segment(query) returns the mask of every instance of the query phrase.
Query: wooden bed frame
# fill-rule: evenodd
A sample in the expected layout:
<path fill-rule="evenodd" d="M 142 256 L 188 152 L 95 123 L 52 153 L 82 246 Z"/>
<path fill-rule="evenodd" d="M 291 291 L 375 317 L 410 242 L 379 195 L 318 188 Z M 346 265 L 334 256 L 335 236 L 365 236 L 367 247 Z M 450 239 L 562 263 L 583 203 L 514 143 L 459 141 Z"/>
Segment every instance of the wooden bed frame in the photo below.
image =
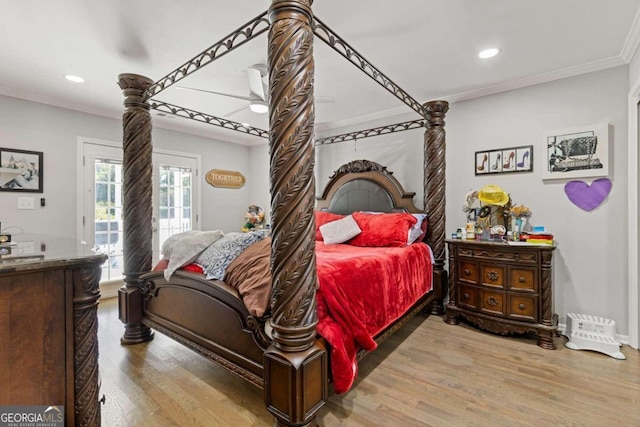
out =
<path fill-rule="evenodd" d="M 376 163 L 364 161 L 352 162 L 335 171 L 316 207 L 314 169 L 313 42 L 314 34 L 420 115 L 420 120 L 317 140 L 316 145 L 410 129 L 424 126 L 424 208 L 429 220 L 427 239 L 434 253 L 434 289 L 415 305 L 405 316 L 378 335 L 375 340 L 381 341 L 432 301 L 435 313 L 444 314 L 443 300 L 446 287 L 445 254 L 445 144 L 444 117 L 448 109 L 446 100 L 419 104 L 313 15 L 311 9 L 312 0 L 273 0 L 270 9 L 156 82 L 136 74 L 119 75 L 119 84 L 125 94 L 123 122 L 124 285 L 119 292 L 120 318 L 125 327 L 122 344 L 145 343 L 153 338 L 151 327 L 166 334 L 264 389 L 265 404 L 276 420 L 276 425 L 289 426 L 316 425 L 316 414 L 327 399 L 329 378 L 325 345 L 317 336 L 314 209 L 334 209 L 332 205 L 343 186 L 359 179 L 373 184 L 389 195 L 389 210 L 419 211 L 412 202 L 414 194 L 406 192 L 390 172 Z M 271 269 L 273 284 L 270 316 L 266 321 L 272 332 L 270 339 L 263 331 L 265 320 L 252 317 L 233 288 L 219 281 L 206 281 L 196 274 L 176 272 L 168 284 L 160 273 L 152 272 L 152 166 L 151 119 L 150 108 L 269 139 L 272 225 L 272 256 Z M 227 52 L 267 31 L 269 38 L 268 46 L 270 130 L 266 131 L 162 102 L 152 97 Z M 370 210 L 372 205 L 358 205 L 357 209 Z"/>

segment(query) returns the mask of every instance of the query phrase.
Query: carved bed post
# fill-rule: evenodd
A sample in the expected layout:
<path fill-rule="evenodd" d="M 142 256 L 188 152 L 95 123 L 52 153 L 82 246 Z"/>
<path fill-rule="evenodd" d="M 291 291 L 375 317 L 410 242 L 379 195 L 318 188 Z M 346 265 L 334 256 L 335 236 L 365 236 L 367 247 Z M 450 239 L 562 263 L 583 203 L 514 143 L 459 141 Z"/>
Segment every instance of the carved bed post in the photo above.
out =
<path fill-rule="evenodd" d="M 273 328 L 273 343 L 264 354 L 264 393 L 266 408 L 275 416 L 277 426 L 316 426 L 316 413 L 324 404 L 327 397 L 327 357 L 325 348 L 316 341 L 317 312 L 315 296 L 317 285 L 315 257 L 315 231 L 314 214 L 315 192 L 313 135 L 314 117 L 313 85 L 314 81 L 313 41 L 311 0 L 273 0 L 269 10 L 270 27 L 268 45 L 270 88 L 270 179 L 272 222 L 272 250 L 271 267 L 273 282 L 270 323 Z"/>
<path fill-rule="evenodd" d="M 427 241 L 433 250 L 435 259 L 434 270 L 434 286 L 439 286 L 438 290 L 440 297 L 436 300 L 431 313 L 440 315 L 445 313 L 443 302 L 446 295 L 447 274 L 444 267 L 446 258 L 445 237 L 445 218 L 446 170 L 445 161 L 446 149 L 444 119 L 449 107 L 448 101 L 436 100 L 424 104 L 427 122 L 424 143 L 424 209 L 429 219 Z"/>
<path fill-rule="evenodd" d="M 132 74 L 120 74 L 119 85 L 125 95 L 123 121 L 123 180 L 122 187 L 124 211 L 123 216 L 124 279 L 125 285 L 119 289 L 119 318 L 125 325 L 125 332 L 121 340 L 121 344 L 134 344 L 149 341 L 154 337 L 149 327 L 142 324 L 142 309 L 143 299 L 139 287 L 141 274 L 152 269 L 152 171 L 149 167 L 152 163 L 151 119 L 149 103 L 144 99 L 144 91 L 152 85 L 153 81 L 143 76 Z"/>

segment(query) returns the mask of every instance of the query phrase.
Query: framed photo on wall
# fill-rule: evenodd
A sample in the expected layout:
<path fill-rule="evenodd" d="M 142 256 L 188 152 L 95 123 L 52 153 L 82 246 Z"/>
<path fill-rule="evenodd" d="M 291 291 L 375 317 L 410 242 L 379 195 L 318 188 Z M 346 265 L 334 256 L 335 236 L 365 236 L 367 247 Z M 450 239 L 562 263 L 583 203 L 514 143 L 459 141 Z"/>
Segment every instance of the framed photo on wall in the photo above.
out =
<path fill-rule="evenodd" d="M 487 150 L 475 152 L 475 175 L 522 172 L 533 172 L 533 145 Z"/>
<path fill-rule="evenodd" d="M 30 192 L 43 193 L 43 153 L 39 152 L 0 147 L 0 191 Z"/>
<path fill-rule="evenodd" d="M 544 138 L 544 155 L 541 160 L 542 179 L 570 179 L 608 176 L 610 172 L 610 161 L 609 157 L 610 145 L 610 136 L 612 132 L 612 126 L 605 123 L 582 127 L 545 132 Z"/>

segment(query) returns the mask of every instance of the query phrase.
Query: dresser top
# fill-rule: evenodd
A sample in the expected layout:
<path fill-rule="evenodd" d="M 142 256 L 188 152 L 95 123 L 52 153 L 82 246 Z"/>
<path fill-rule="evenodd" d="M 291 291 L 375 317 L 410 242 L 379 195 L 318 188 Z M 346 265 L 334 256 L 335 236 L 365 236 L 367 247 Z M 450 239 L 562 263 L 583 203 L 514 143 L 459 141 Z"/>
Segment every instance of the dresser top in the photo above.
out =
<path fill-rule="evenodd" d="M 485 247 L 487 246 L 499 248 L 517 248 L 522 247 L 531 249 L 554 250 L 556 246 L 543 244 L 520 242 L 512 242 L 497 240 L 493 241 L 461 239 L 446 239 L 445 242 L 447 243 L 482 246 Z"/>
<path fill-rule="evenodd" d="M 107 259 L 107 255 L 94 252 L 89 246 L 75 239 L 55 237 L 46 235 L 22 234 L 13 236 L 11 244 L 1 244 L 0 249 L 0 273 L 6 273 L 47 268 L 66 267 L 87 264 L 95 264 L 100 265 Z"/>

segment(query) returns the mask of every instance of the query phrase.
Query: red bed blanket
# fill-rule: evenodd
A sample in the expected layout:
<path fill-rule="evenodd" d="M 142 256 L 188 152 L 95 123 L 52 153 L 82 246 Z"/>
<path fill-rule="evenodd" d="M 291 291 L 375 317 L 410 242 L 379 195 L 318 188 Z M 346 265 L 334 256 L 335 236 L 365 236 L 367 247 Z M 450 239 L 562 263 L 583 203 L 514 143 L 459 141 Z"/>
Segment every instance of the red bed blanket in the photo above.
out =
<path fill-rule="evenodd" d="M 372 350 L 377 346 L 373 337 L 402 315 L 432 288 L 432 263 L 429 247 L 423 243 L 416 243 L 403 248 L 391 247 L 357 247 L 344 244 L 329 245 L 316 241 L 316 249 L 319 289 L 317 293 L 318 331 L 331 345 L 331 367 L 335 393 L 343 393 L 350 389 L 357 374 L 356 354 L 359 349 Z"/>
<path fill-rule="evenodd" d="M 350 388 L 357 374 L 356 354 L 360 348 L 370 351 L 377 347 L 373 337 L 399 318 L 432 288 L 432 265 L 431 252 L 425 243 L 415 243 L 405 247 L 364 247 L 341 244 L 326 245 L 321 241 L 316 241 L 316 260 L 319 284 L 317 295 L 318 333 L 330 343 L 332 377 L 335 393 L 344 393 Z M 271 292 L 271 277 L 269 271 L 271 239 L 268 237 L 244 250 L 226 269 L 225 282 L 239 291 L 248 310 L 255 316 L 262 316 L 268 309 Z"/>

